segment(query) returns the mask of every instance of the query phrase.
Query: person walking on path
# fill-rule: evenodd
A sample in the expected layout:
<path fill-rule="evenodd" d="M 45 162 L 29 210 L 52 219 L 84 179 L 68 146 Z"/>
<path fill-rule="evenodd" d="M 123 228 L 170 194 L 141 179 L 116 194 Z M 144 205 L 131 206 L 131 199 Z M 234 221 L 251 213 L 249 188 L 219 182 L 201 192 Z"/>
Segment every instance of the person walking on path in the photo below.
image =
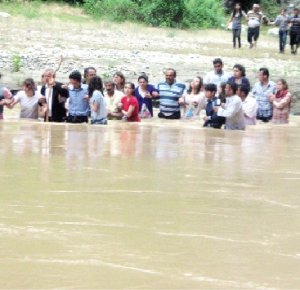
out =
<path fill-rule="evenodd" d="M 267 17 L 260 11 L 260 5 L 258 4 L 253 4 L 253 8 L 247 13 L 248 29 L 248 40 L 250 47 L 251 48 L 256 47 L 257 41 L 259 37 L 260 32 L 260 28 L 262 21 L 269 23 L 269 21 Z"/>
<path fill-rule="evenodd" d="M 299 10 L 298 8 L 294 8 L 293 13 L 294 15 L 289 19 L 290 27 L 290 36 L 291 54 L 297 55 L 297 50 L 300 43 L 300 21 Z"/>
<path fill-rule="evenodd" d="M 288 28 L 288 17 L 286 13 L 287 10 L 283 8 L 282 8 L 280 12 L 280 15 L 277 16 L 274 22 L 275 25 L 279 27 L 279 51 L 280 53 L 284 53 L 287 38 Z"/>
<path fill-rule="evenodd" d="M 238 48 L 241 48 L 241 33 L 242 23 L 242 19 L 243 15 L 246 19 L 247 16 L 245 12 L 241 9 L 241 5 L 240 3 L 236 3 L 234 7 L 233 11 L 231 14 L 231 16 L 228 22 L 228 26 L 230 22 L 231 23 L 232 23 L 233 44 L 233 48 L 236 48 L 236 40 L 238 40 Z"/>

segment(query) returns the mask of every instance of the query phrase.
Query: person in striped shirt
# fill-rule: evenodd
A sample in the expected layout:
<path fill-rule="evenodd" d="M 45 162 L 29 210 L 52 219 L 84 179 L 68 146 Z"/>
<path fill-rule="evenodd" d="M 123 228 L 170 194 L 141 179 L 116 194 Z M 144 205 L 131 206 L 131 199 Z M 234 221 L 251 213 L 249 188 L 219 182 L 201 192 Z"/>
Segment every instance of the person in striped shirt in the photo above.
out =
<path fill-rule="evenodd" d="M 180 109 L 179 98 L 183 95 L 186 85 L 176 81 L 176 69 L 170 68 L 165 71 L 165 81 L 161 82 L 157 85 L 157 89 L 159 93 L 160 103 L 160 111 L 158 115 L 159 118 L 170 119 L 180 119 L 181 115 L 180 114 Z"/>
<path fill-rule="evenodd" d="M 259 37 L 260 30 L 260 26 L 263 20 L 269 23 L 269 22 L 268 18 L 260 11 L 260 7 L 259 4 L 253 4 L 253 9 L 251 10 L 247 13 L 248 29 L 248 34 L 247 36 L 250 47 L 251 48 L 256 47 L 256 44 Z"/>

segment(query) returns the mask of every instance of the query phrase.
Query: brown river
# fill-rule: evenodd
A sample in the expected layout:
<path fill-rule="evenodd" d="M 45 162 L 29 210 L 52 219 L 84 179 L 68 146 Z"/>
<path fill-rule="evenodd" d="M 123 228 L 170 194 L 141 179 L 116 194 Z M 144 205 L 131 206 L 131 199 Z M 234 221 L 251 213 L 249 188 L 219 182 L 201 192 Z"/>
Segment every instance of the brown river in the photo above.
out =
<path fill-rule="evenodd" d="M 112 122 L 107 126 L 52 124 L 12 120 L 0 121 L 0 181 L 0 289 L 227 289 L 257 289 L 261 290 L 300 289 L 300 119 L 293 117 L 290 126 L 257 125 L 242 132 L 228 132 L 223 130 L 203 129 L 198 122 L 170 121 L 147 122 L 132 124 Z"/>

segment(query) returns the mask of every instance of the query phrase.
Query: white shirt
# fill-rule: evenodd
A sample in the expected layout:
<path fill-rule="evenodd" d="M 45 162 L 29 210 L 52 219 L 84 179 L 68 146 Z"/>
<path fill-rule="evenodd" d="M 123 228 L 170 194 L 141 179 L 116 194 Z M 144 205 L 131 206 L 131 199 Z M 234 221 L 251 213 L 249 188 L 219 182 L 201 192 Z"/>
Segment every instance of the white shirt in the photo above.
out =
<path fill-rule="evenodd" d="M 248 95 L 242 103 L 243 112 L 244 112 L 245 125 L 255 125 L 256 123 L 256 118 L 258 106 L 256 101 L 253 97 L 249 96 Z"/>
<path fill-rule="evenodd" d="M 32 97 L 28 97 L 25 92 L 25 91 L 22 90 L 17 93 L 15 97 L 14 95 L 14 100 L 18 103 L 20 103 L 21 110 L 20 113 L 20 118 L 26 118 L 37 119 L 38 117 L 38 103 L 39 99 L 43 96 L 37 91 L 35 91 L 35 93 Z"/>
<path fill-rule="evenodd" d="M 242 107 L 242 103 L 241 98 L 236 95 L 232 95 L 234 96 L 228 97 L 226 99 L 225 108 L 220 107 L 218 111 L 218 116 L 224 117 L 226 118 L 225 129 L 230 130 L 244 130 L 245 128 L 245 124 L 244 115 Z"/>
<path fill-rule="evenodd" d="M 116 90 L 115 89 L 114 94 L 112 97 L 108 96 L 107 92 L 104 92 L 104 99 L 107 111 L 109 112 L 113 112 L 117 111 L 118 107 L 117 106 L 121 101 L 122 97 L 126 95 L 122 92 Z"/>
<path fill-rule="evenodd" d="M 50 88 L 46 83 L 45 88 L 45 95 L 48 107 L 48 116 L 51 117 L 52 117 L 52 105 L 53 91 L 53 87 L 50 86 Z"/>
<path fill-rule="evenodd" d="M 216 85 L 218 89 L 221 83 L 226 83 L 231 75 L 224 71 L 223 70 L 221 74 L 217 74 L 215 71 L 211 71 L 205 76 L 204 80 L 204 84 L 207 84 L 212 83 Z"/>

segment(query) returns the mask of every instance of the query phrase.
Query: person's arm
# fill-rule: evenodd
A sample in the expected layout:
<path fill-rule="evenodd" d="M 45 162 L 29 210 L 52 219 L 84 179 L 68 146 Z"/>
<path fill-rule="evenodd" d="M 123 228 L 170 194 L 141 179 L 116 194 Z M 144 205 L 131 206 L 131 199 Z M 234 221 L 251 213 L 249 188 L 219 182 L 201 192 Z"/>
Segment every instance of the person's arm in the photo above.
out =
<path fill-rule="evenodd" d="M 134 105 L 130 105 L 128 111 L 127 112 L 124 110 L 122 110 L 123 115 L 127 117 L 128 118 L 130 118 L 132 115 L 134 111 L 135 107 Z"/>
<path fill-rule="evenodd" d="M 242 14 L 245 18 L 246 19 L 247 19 L 247 15 L 242 9 Z"/>
<path fill-rule="evenodd" d="M 98 111 L 100 106 L 99 103 L 98 103 L 94 100 L 90 107 L 91 107 L 91 109 L 95 112 L 97 112 Z"/>
<path fill-rule="evenodd" d="M 257 112 L 257 104 L 255 100 L 253 99 L 254 101 L 253 102 L 249 102 L 243 106 L 243 111 L 245 116 L 249 118 L 252 118 L 256 116 Z M 250 98 L 252 97 L 247 97 Z"/>
<path fill-rule="evenodd" d="M 225 108 L 221 107 L 215 107 L 215 111 L 216 111 L 218 116 L 227 118 L 231 118 L 233 116 L 240 110 L 242 105 L 241 102 L 240 102 L 234 101 L 236 102 L 232 102 L 230 105 Z"/>
<path fill-rule="evenodd" d="M 228 29 L 229 24 L 232 22 L 233 18 L 233 12 L 228 20 L 226 28 L 227 27 Z"/>
<path fill-rule="evenodd" d="M 287 95 L 280 100 L 276 101 L 278 100 L 274 100 L 273 102 L 273 105 L 275 108 L 282 109 L 288 104 L 291 102 L 291 95 L 288 91 Z"/>

